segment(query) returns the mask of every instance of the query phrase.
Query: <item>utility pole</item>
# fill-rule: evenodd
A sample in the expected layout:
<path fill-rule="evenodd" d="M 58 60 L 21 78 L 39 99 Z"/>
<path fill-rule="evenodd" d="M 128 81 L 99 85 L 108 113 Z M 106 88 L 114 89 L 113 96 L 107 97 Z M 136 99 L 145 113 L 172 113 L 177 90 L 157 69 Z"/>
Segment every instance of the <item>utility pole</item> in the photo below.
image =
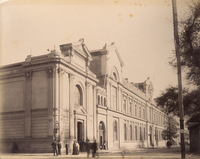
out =
<path fill-rule="evenodd" d="M 177 60 L 177 64 L 178 80 L 178 95 L 179 107 L 180 123 L 180 127 L 181 143 L 181 158 L 184 159 L 185 159 L 185 150 L 184 133 L 184 118 L 183 120 L 184 115 L 183 102 L 182 91 L 182 87 L 181 70 L 180 57 L 179 48 L 180 50 L 179 43 L 178 27 L 177 12 L 176 0 L 172 0 L 173 17 L 174 31 L 174 37 L 175 47 Z"/>

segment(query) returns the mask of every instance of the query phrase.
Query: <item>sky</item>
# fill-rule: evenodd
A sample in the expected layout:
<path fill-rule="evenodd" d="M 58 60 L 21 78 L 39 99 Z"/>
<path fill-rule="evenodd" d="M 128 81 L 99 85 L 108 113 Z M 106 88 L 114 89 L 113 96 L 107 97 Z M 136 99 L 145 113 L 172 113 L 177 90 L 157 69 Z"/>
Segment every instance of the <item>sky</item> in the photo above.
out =
<path fill-rule="evenodd" d="M 154 86 L 154 97 L 159 96 L 161 92 L 170 85 L 177 86 L 177 71 L 170 66 L 169 62 L 174 55 L 174 40 L 173 29 L 172 0 L 83 0 L 47 0 L 0 0 L 0 7 L 1 20 L 0 18 L 1 42 L 1 65 L 5 65 L 24 61 L 27 55 L 37 56 L 48 53 L 47 49 L 55 49 L 59 52 L 59 45 L 78 41 L 80 38 L 84 38 L 84 41 L 89 50 L 101 49 L 106 44 L 110 45 L 113 41 L 117 47 L 122 59 L 124 63 L 123 74 L 124 78 L 128 78 L 130 82 L 136 83 L 145 81 L 149 76 Z M 178 17 L 184 16 L 187 12 L 188 1 L 184 0 L 177 0 Z"/>

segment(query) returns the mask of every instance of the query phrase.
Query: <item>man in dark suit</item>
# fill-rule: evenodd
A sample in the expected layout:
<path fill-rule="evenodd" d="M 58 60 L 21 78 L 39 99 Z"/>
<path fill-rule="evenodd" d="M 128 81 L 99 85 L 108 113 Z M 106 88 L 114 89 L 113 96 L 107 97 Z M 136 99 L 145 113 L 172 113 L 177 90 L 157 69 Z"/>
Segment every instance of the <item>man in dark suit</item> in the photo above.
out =
<path fill-rule="evenodd" d="M 57 155 L 58 155 L 57 150 L 57 145 L 56 140 L 54 140 L 51 145 L 53 149 L 54 156 Z"/>
<path fill-rule="evenodd" d="M 95 157 L 96 152 L 97 148 L 97 144 L 95 139 L 94 142 L 92 145 L 92 155 L 94 159 Z"/>
<path fill-rule="evenodd" d="M 89 141 L 87 138 L 85 146 L 87 154 L 87 157 L 89 157 L 90 152 L 90 148 Z"/>
<path fill-rule="evenodd" d="M 57 145 L 58 147 L 58 155 L 61 155 L 61 147 L 62 147 L 60 142 L 59 140 Z"/>

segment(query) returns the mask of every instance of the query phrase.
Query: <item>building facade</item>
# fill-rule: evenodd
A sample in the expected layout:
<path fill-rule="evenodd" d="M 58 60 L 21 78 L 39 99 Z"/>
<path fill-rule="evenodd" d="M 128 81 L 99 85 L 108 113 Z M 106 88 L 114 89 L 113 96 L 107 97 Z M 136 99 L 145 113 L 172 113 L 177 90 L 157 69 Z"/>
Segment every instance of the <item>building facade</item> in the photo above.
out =
<path fill-rule="evenodd" d="M 53 50 L 49 53 L 44 55 L 33 57 L 29 55 L 24 62 L 3 66 L 1 68 L 1 119 L 0 123 L 1 127 L 1 135 L 2 151 L 10 151 L 13 143 L 17 144 L 20 152 L 52 152 L 51 144 L 54 139 L 60 140 L 64 151 L 64 146 L 67 141 L 70 146 L 70 153 L 72 149 L 73 140 L 84 140 L 88 139 L 92 142 L 96 140 L 99 146 L 105 144 L 107 149 L 116 149 L 128 147 L 137 147 L 164 146 L 165 142 L 162 138 L 162 132 L 166 119 L 166 115 L 160 110 L 156 106 L 153 101 L 153 85 L 148 77 L 144 82 L 138 83 L 129 82 L 128 79 L 123 77 L 123 68 L 124 64 L 118 51 L 114 43 L 108 46 L 106 44 L 102 49 L 89 51 L 82 38 L 77 42 L 60 45 L 60 53 Z"/>

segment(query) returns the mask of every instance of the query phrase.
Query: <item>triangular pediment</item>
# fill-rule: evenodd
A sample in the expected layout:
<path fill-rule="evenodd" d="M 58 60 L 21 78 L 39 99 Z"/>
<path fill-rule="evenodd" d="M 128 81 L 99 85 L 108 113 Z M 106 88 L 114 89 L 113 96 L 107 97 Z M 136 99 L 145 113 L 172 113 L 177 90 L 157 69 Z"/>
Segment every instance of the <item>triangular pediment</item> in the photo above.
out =
<path fill-rule="evenodd" d="M 76 107 L 74 111 L 75 111 L 76 114 L 80 114 L 85 115 L 87 114 L 87 112 L 84 107 L 80 106 L 79 106 L 77 107 Z"/>
<path fill-rule="evenodd" d="M 124 63 L 118 50 L 114 42 L 112 43 L 110 43 L 112 44 L 106 47 L 106 48 L 109 52 L 109 50 L 113 50 L 116 54 L 122 68 L 124 65 Z"/>
<path fill-rule="evenodd" d="M 60 45 L 60 49 L 62 54 L 63 54 L 64 57 L 71 56 L 73 56 L 74 53 L 76 53 L 83 57 L 90 60 L 89 61 L 93 60 L 92 59 L 92 57 L 87 47 L 84 43 L 84 39 L 81 39 L 77 42 L 71 43 Z"/>

